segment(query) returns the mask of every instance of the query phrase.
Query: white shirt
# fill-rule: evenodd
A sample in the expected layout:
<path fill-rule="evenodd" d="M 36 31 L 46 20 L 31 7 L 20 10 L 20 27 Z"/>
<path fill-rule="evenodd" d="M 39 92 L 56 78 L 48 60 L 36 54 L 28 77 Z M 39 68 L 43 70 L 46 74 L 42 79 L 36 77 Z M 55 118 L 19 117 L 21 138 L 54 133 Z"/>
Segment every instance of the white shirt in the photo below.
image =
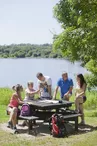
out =
<path fill-rule="evenodd" d="M 40 87 L 41 98 L 42 97 L 50 97 L 50 94 L 48 92 L 48 86 L 52 86 L 52 81 L 50 77 L 48 76 L 44 76 L 45 78 L 45 80 L 43 81 L 38 80 L 38 84 Z"/>
<path fill-rule="evenodd" d="M 29 93 L 36 90 L 33 90 L 35 89 L 29 90 L 29 89 L 28 87 L 25 91 L 25 99 L 23 100 L 33 100 L 34 99 L 34 95 Z"/>

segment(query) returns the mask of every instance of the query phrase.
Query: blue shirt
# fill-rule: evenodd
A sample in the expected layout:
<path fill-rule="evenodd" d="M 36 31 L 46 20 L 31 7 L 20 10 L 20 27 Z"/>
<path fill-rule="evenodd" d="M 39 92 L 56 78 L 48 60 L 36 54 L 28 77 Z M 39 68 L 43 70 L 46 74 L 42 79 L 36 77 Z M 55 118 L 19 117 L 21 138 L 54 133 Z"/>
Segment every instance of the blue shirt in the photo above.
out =
<path fill-rule="evenodd" d="M 66 94 L 69 90 L 72 85 L 73 87 L 73 83 L 72 79 L 68 78 L 66 81 L 62 78 L 60 78 L 57 83 L 57 86 L 61 87 L 60 88 L 61 94 L 61 98 L 65 97 L 64 96 L 64 94 Z M 71 93 L 72 95 L 72 92 Z"/>

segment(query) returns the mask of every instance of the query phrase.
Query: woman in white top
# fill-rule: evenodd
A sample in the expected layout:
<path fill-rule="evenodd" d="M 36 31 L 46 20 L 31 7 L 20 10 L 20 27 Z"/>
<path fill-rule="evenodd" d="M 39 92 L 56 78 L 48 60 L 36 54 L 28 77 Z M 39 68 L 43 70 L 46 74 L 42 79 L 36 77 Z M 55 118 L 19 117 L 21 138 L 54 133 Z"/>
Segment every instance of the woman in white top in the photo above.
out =
<path fill-rule="evenodd" d="M 76 95 L 75 104 L 76 111 L 82 114 L 81 117 L 81 124 L 85 124 L 84 117 L 83 104 L 86 100 L 86 96 L 85 93 L 87 85 L 83 75 L 82 74 L 78 74 L 77 77 L 77 83 L 75 97 Z"/>

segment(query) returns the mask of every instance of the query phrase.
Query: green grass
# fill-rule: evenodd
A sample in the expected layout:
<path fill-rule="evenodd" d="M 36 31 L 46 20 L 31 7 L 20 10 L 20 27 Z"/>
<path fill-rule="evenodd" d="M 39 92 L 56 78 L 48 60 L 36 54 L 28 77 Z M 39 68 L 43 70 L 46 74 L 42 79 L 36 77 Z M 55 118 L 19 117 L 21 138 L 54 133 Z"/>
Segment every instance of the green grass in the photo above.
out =
<path fill-rule="evenodd" d="M 7 122 L 7 121 L 9 117 L 7 115 L 6 110 L 7 106 L 3 105 L 0 105 L 0 123 Z"/>

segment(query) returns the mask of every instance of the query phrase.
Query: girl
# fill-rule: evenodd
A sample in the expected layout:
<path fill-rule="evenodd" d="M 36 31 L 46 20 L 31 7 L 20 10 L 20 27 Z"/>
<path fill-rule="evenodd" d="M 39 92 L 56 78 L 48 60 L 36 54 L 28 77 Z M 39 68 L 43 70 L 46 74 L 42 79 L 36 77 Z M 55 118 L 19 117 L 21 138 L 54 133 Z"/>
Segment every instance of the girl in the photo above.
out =
<path fill-rule="evenodd" d="M 8 122 L 8 126 L 7 127 L 11 128 L 12 127 L 14 131 L 14 133 L 18 132 L 16 127 L 17 119 L 18 108 L 19 104 L 23 104 L 21 96 L 21 92 L 23 91 L 23 87 L 19 84 L 17 84 L 17 85 L 12 87 L 13 91 L 14 89 L 15 91 L 12 96 L 10 102 L 8 106 L 8 109 L 7 110 L 10 115 L 9 121 Z"/>
<path fill-rule="evenodd" d="M 77 84 L 76 91 L 75 95 L 76 95 L 75 103 L 75 107 L 77 112 L 81 113 L 81 124 L 85 124 L 84 118 L 83 105 L 83 104 L 86 100 L 85 91 L 86 91 L 86 87 L 87 85 L 83 75 L 82 74 L 78 74 L 77 77 Z"/>
<path fill-rule="evenodd" d="M 27 89 L 25 91 L 26 96 L 25 97 L 24 101 L 29 100 L 33 100 L 34 98 L 34 94 L 35 90 L 33 88 L 34 85 L 33 82 L 28 82 L 27 85 Z"/>

